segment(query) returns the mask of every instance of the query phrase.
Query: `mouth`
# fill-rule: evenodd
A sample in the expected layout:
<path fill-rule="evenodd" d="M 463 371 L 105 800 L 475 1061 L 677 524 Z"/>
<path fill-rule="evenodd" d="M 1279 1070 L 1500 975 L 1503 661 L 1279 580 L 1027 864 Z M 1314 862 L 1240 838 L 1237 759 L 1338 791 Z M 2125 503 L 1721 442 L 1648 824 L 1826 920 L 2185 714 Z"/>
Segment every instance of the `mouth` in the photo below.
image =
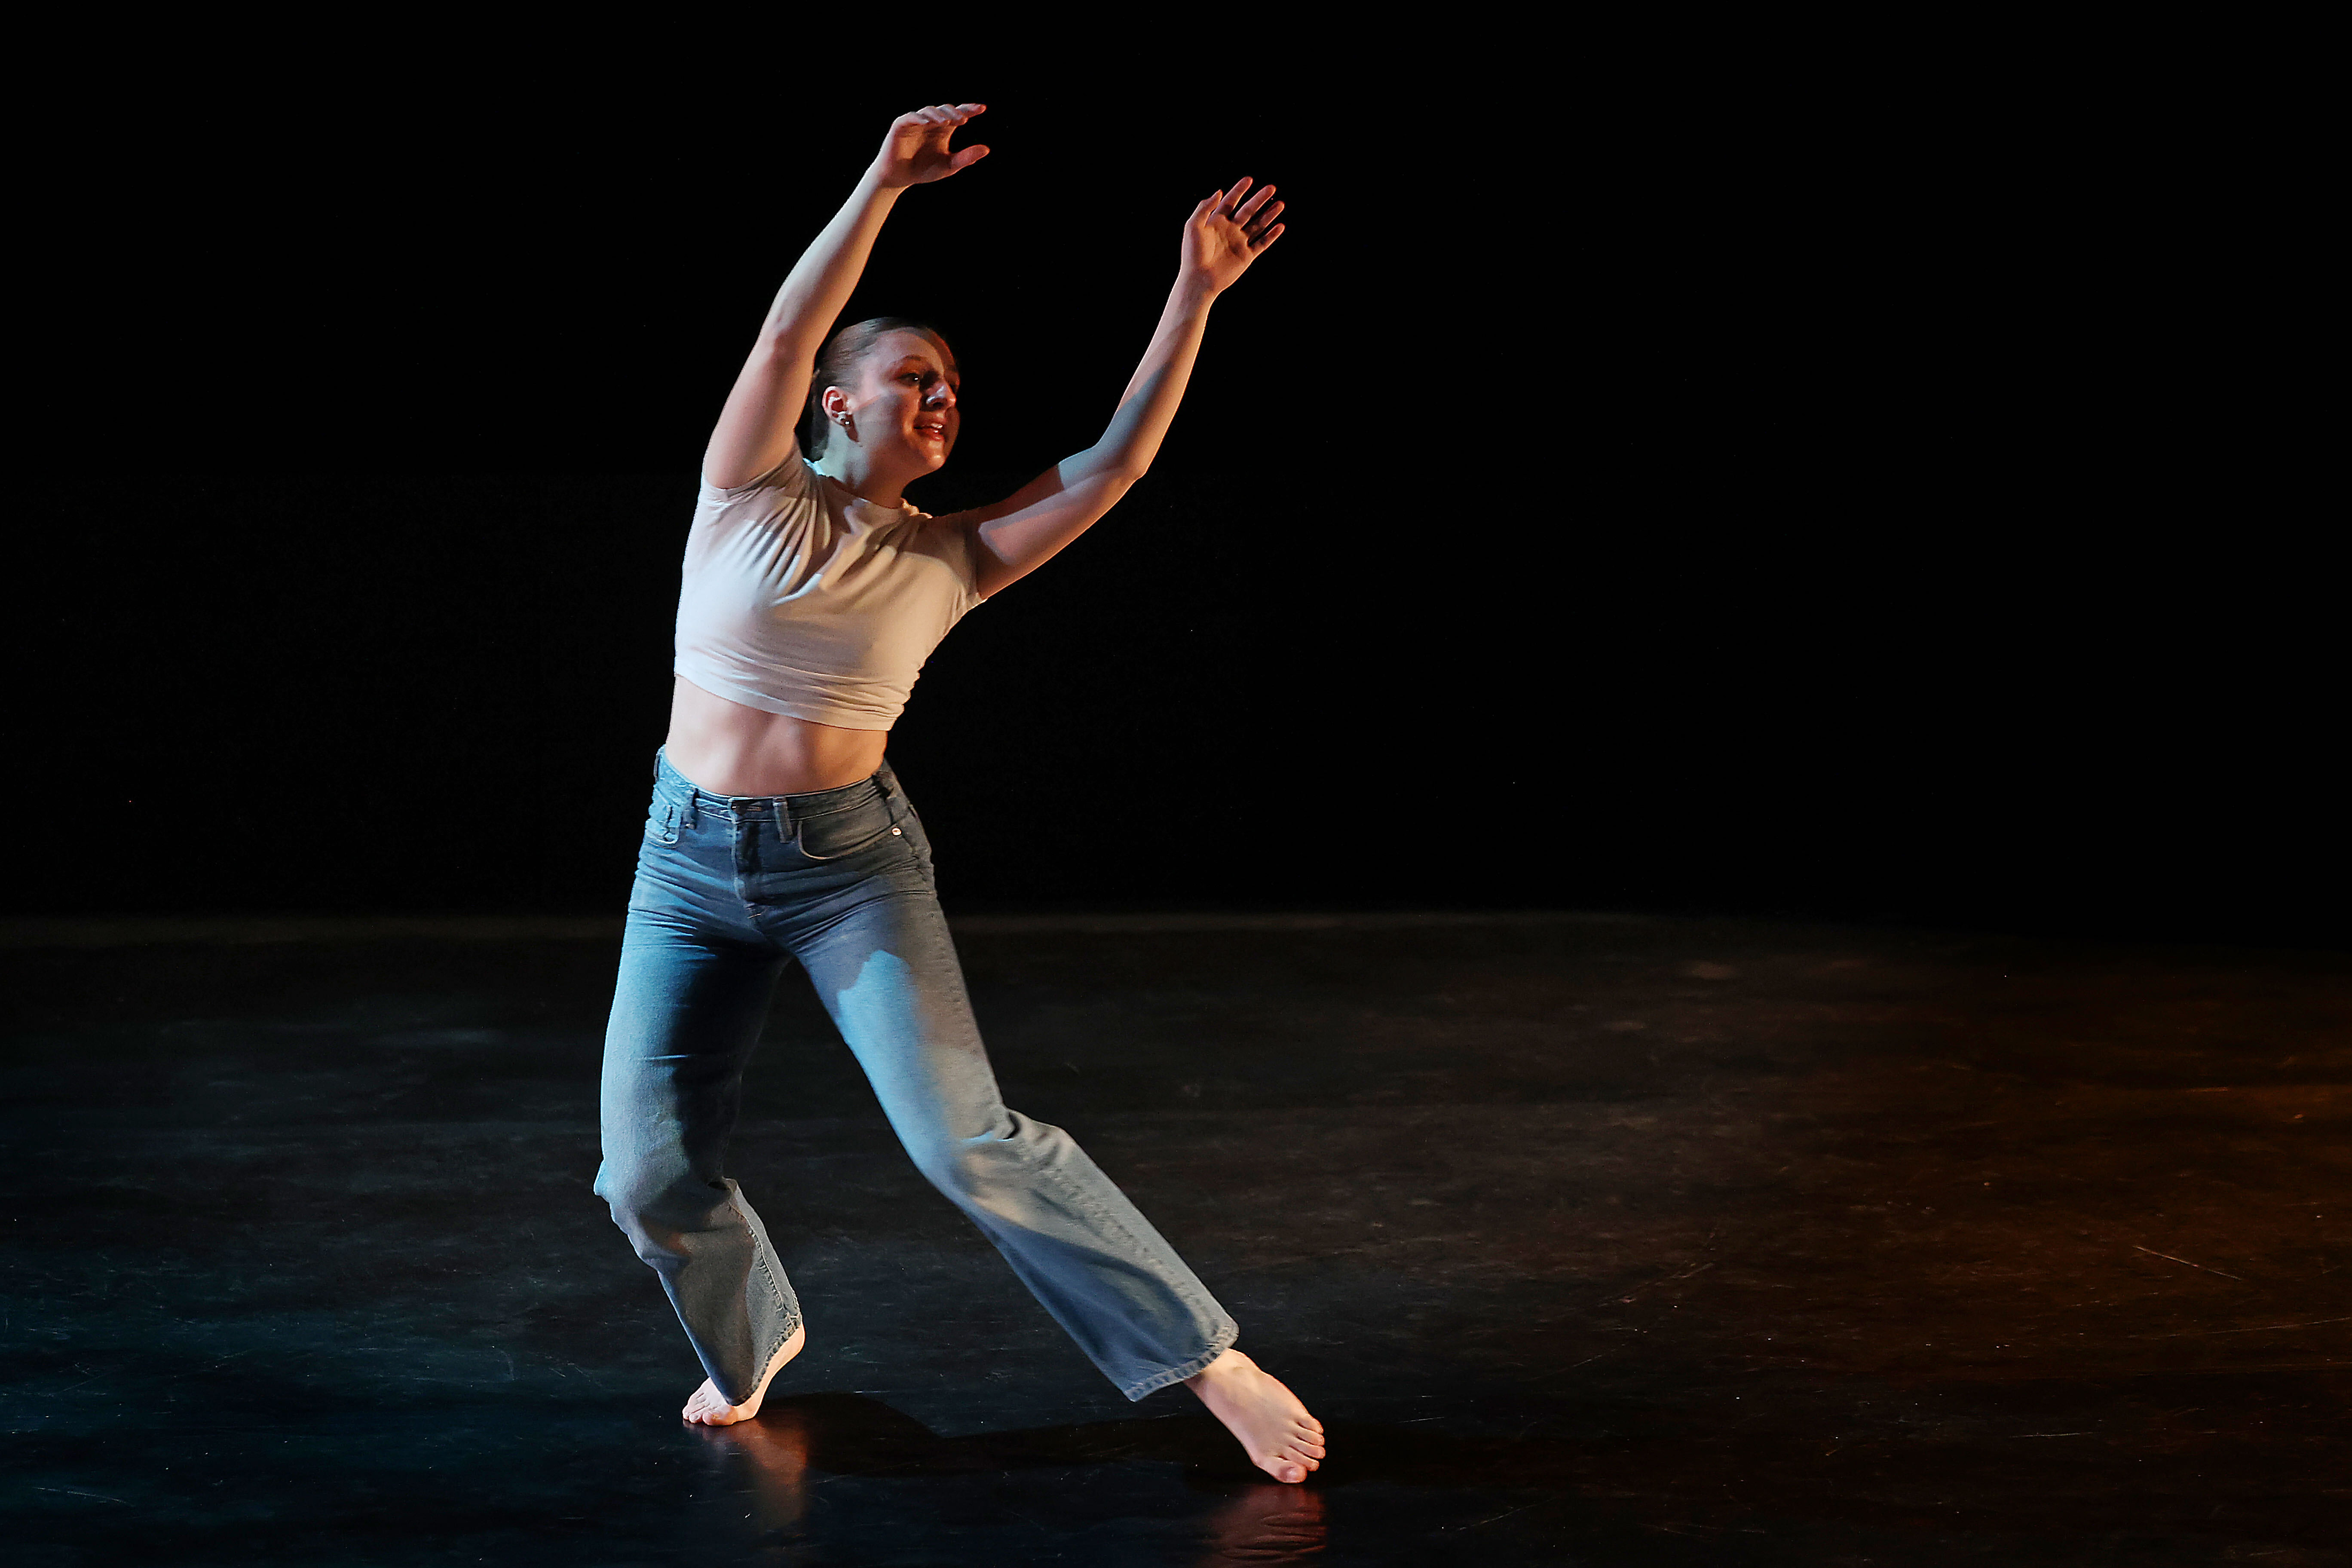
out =
<path fill-rule="evenodd" d="M 944 441 L 946 437 L 943 421 L 918 421 L 914 427 L 918 439 Z"/>

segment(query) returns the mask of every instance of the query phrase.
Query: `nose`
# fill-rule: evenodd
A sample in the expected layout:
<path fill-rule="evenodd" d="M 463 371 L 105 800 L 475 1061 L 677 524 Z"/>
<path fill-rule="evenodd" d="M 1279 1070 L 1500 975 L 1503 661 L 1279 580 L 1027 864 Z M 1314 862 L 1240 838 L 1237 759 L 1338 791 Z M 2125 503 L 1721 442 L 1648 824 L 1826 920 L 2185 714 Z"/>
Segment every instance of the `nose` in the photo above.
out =
<path fill-rule="evenodd" d="M 928 391 L 925 400 L 925 405 L 943 412 L 953 407 L 957 401 L 956 392 L 950 384 L 940 381 L 933 384 Z"/>

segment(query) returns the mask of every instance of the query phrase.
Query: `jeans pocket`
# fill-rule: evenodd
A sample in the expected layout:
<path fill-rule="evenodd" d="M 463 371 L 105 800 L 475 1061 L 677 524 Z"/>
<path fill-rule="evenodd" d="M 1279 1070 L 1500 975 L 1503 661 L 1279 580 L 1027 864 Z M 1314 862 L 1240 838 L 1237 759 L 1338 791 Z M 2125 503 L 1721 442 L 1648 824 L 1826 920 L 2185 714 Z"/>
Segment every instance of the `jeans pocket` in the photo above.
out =
<path fill-rule="evenodd" d="M 645 840 L 650 843 L 665 846 L 674 846 L 679 837 L 684 812 L 681 802 L 657 795 L 652 803 L 645 828 Z"/>
<path fill-rule="evenodd" d="M 933 869 L 931 846 L 919 815 L 910 803 L 902 801 L 898 825 L 902 833 L 902 839 L 927 879 L 931 878 Z"/>
<path fill-rule="evenodd" d="M 799 819 L 795 825 L 795 847 L 805 859 L 816 861 L 842 859 L 875 846 L 904 836 L 889 800 L 877 794 L 855 805 Z"/>

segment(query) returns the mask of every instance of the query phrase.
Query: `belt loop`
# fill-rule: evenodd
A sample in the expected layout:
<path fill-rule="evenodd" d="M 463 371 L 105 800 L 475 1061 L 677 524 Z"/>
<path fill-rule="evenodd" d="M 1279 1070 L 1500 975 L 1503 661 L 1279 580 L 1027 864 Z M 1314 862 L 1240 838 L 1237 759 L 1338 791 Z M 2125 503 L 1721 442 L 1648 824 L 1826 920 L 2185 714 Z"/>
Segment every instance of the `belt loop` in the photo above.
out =
<path fill-rule="evenodd" d="M 681 812 L 684 829 L 693 832 L 698 828 L 698 814 L 699 790 L 690 785 L 685 791 Z"/>
<path fill-rule="evenodd" d="M 772 813 L 779 842 L 788 842 L 791 837 L 790 814 L 787 804 L 787 797 L 778 796 L 772 799 Z"/>

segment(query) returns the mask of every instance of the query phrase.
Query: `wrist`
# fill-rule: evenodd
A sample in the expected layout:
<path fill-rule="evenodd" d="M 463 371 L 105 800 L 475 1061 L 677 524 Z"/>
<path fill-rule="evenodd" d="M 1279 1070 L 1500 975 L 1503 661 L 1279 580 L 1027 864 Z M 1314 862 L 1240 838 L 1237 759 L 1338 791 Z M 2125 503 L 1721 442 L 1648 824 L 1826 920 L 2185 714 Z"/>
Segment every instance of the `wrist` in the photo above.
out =
<path fill-rule="evenodd" d="M 1195 310 L 1205 311 L 1223 290 L 1213 280 L 1190 273 L 1181 273 L 1171 290 L 1171 301 Z"/>

